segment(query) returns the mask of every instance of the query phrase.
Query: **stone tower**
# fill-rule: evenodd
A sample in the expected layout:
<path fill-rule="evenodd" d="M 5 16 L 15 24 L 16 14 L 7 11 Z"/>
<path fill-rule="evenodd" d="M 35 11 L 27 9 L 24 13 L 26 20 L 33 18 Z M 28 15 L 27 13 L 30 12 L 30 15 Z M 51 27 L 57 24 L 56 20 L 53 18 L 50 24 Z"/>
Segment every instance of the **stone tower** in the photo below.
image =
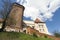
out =
<path fill-rule="evenodd" d="M 10 12 L 10 13 L 7 18 L 5 28 L 6 26 L 5 30 L 8 31 L 14 31 L 18 32 L 22 30 L 22 24 L 23 18 L 24 6 L 20 5 L 21 4 L 14 3 L 12 6 L 12 8 Z"/>

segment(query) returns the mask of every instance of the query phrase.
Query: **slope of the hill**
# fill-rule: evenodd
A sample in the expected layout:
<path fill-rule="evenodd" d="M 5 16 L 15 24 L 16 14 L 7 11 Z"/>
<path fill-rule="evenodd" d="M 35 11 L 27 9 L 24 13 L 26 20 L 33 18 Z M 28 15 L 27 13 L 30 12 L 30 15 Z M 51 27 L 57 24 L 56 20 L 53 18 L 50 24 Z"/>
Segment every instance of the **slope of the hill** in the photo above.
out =
<path fill-rule="evenodd" d="M 48 38 L 37 37 L 26 34 L 22 33 L 10 32 L 0 32 L 0 40 L 53 40 Z"/>

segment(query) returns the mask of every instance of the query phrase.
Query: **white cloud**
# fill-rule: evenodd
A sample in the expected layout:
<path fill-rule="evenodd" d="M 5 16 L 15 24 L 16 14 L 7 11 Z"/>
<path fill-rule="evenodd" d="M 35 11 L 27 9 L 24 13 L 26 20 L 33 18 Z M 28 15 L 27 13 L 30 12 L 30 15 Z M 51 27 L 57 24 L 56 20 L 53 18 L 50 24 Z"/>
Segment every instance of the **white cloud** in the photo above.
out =
<path fill-rule="evenodd" d="M 25 7 L 24 16 L 27 17 L 31 17 L 32 20 L 35 20 L 36 18 L 40 18 L 45 21 L 47 20 L 51 20 L 54 15 L 53 11 L 54 13 L 60 6 L 60 0 L 30 0 L 25 0 L 25 4 L 24 2 L 23 4 Z M 22 1 L 20 0 L 20 3 L 21 5 L 24 0 Z M 28 2 L 26 4 L 26 1 Z M 18 1 L 19 3 L 19 0 Z M 49 7 L 48 8 L 48 6 L 49 6 Z M 41 15 L 42 14 L 44 15 Z"/>
<path fill-rule="evenodd" d="M 31 7 L 26 7 L 24 12 L 24 16 L 27 17 L 31 17 L 31 19 L 35 20 L 35 18 L 39 16 L 39 10 L 37 8 Z"/>

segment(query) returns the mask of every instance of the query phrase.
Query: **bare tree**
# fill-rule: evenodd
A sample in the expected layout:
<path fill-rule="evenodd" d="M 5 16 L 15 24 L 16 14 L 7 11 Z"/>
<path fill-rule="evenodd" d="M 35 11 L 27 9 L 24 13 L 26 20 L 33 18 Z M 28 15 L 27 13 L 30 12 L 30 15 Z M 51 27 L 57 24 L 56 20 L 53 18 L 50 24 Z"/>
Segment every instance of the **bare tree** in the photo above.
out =
<path fill-rule="evenodd" d="M 0 13 L 2 17 L 3 16 L 2 18 L 4 19 L 3 25 L 1 30 L 2 30 L 6 27 L 5 26 L 6 19 L 8 15 L 11 8 L 12 3 L 16 1 L 17 0 L 1 0 L 2 4 L 2 8 L 4 9 L 0 9 Z"/>
<path fill-rule="evenodd" d="M 60 32 L 58 31 L 54 31 L 54 36 L 56 37 L 60 37 Z"/>
<path fill-rule="evenodd" d="M 11 4 L 10 0 L 2 0 L 3 5 L 2 3 L 2 5 L 3 9 L 1 14 L 3 17 L 3 19 L 5 19 L 8 13 L 11 8 L 11 6 L 10 8 Z"/>

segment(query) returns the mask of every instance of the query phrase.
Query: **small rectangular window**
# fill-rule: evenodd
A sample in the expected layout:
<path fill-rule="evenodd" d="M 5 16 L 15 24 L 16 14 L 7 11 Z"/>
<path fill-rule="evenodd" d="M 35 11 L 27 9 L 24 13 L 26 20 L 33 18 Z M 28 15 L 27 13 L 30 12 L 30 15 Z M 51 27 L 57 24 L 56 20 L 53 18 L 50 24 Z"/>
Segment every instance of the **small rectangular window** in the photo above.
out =
<path fill-rule="evenodd" d="M 43 30 L 44 32 L 44 29 Z"/>
<path fill-rule="evenodd" d="M 40 28 L 43 28 L 43 25 L 39 25 Z"/>
<path fill-rule="evenodd" d="M 41 29 L 40 30 L 41 32 Z"/>

